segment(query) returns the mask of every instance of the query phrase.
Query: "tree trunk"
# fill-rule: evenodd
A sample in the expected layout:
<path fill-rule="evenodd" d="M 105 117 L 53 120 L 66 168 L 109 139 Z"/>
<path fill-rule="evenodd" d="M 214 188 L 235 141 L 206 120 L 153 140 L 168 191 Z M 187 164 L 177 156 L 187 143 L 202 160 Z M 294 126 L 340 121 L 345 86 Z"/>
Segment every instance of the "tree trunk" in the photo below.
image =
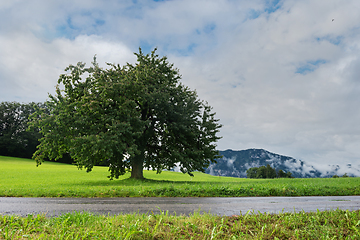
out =
<path fill-rule="evenodd" d="M 143 174 L 143 169 L 144 157 L 144 153 L 137 155 L 132 159 L 132 161 L 131 178 L 136 179 L 144 179 Z"/>

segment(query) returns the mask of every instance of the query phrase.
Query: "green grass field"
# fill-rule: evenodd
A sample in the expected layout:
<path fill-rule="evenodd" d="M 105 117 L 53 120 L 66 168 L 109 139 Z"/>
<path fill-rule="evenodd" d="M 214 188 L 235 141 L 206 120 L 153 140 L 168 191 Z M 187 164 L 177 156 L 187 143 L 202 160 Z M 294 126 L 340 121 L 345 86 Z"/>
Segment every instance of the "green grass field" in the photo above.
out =
<path fill-rule="evenodd" d="M 203 197 L 208 196 L 216 197 L 221 196 L 285 196 L 360 195 L 360 178 L 294 179 L 251 179 L 224 177 L 217 177 L 197 172 L 191 177 L 186 174 L 165 171 L 158 175 L 153 171 L 145 171 L 144 175 L 147 180 L 141 181 L 130 179 L 128 174 L 111 181 L 107 178 L 108 172 L 107 167 L 94 167 L 93 171 L 88 173 L 84 170 L 78 170 L 76 166 L 51 162 L 45 162 L 37 168 L 33 160 L 0 156 L 0 196 L 13 197 L 151 197 L 166 196 L 171 197 L 176 196 L 180 197 L 195 196 Z"/>
<path fill-rule="evenodd" d="M 229 217 L 195 213 L 189 216 L 169 215 L 163 212 L 158 215 L 136 214 L 130 214 L 111 216 L 96 215 L 89 213 L 70 213 L 55 217 L 48 217 L 44 215 L 31 215 L 24 217 L 0 215 L 0 239 L 360 239 L 360 211 L 351 211 L 335 210 L 326 212 L 265 214 L 250 212 L 244 215 L 234 216 Z M 46 162 L 37 168 L 34 161 L 27 159 L 23 159 L 0 156 L 0 196 L 35 197 L 111 197 L 134 196 L 271 196 L 336 195 L 359 195 L 360 178 L 312 179 L 243 179 L 223 177 L 216 177 L 201 173 L 197 173 L 192 177 L 181 173 L 165 172 L 158 174 L 152 171 L 145 171 L 146 181 L 139 181 L 128 179 L 129 175 L 124 175 L 121 179 L 111 181 L 106 178 L 108 174 L 106 167 L 95 167 L 92 172 L 80 171 L 74 166 L 60 163 Z"/>

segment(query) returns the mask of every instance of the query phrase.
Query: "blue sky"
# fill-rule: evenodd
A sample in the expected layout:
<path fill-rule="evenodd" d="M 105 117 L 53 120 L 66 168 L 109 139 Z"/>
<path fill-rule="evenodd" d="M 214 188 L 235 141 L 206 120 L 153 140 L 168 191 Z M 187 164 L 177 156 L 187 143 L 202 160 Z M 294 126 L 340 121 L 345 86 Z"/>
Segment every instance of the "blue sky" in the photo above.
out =
<path fill-rule="evenodd" d="M 14 101 L 25 102 L 46 100 L 48 93 L 53 93 L 58 77 L 69 64 L 74 64 L 80 61 L 90 63 L 95 53 L 100 64 L 105 67 L 105 62 L 121 63 L 134 62 L 139 46 L 146 52 L 150 52 L 154 47 L 158 47 L 158 54 L 165 55 L 181 71 L 183 83 L 196 91 L 200 98 L 209 102 L 224 126 L 220 133 L 223 137 L 218 144 L 219 150 L 232 149 L 263 148 L 269 151 L 294 157 L 315 165 L 344 164 L 350 163 L 357 167 L 360 163 L 360 112 L 359 108 L 360 94 L 360 2 L 356 0 L 343 1 L 337 0 L 273 0 L 215 0 L 150 1 L 140 0 L 109 1 L 81 0 L 47 1 L 43 0 L 1 0 L 0 8 L 0 101 Z"/>

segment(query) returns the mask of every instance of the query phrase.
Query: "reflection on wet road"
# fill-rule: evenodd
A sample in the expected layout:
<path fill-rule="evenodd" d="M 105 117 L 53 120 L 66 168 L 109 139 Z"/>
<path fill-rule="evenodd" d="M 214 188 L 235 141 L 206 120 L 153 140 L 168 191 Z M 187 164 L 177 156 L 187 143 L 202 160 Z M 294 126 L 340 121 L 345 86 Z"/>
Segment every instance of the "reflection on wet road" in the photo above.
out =
<path fill-rule="evenodd" d="M 157 198 L 0 198 L 0 215 L 19 215 L 24 216 L 30 214 L 46 213 L 49 216 L 57 216 L 63 213 L 78 211 L 86 211 L 99 214 L 103 214 L 140 213 L 156 214 L 162 211 L 179 215 L 184 214 L 188 215 L 197 211 L 229 216 L 234 215 L 244 214 L 248 211 L 273 213 L 286 212 L 303 211 L 307 212 L 320 210 L 321 211 L 335 209 L 352 210 L 356 210 L 360 209 L 360 196 L 324 196 L 320 197 L 250 197 L 224 198 L 220 197 L 212 198 L 197 198 L 193 197 L 185 198 L 165 198 L 161 197 Z"/>

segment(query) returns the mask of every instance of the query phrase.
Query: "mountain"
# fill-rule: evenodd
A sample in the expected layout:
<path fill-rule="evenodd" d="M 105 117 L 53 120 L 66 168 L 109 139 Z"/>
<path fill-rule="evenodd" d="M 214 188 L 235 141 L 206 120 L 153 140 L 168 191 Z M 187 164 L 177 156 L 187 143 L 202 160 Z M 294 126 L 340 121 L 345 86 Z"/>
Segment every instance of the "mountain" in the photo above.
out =
<path fill-rule="evenodd" d="M 349 176 L 360 176 L 360 168 L 355 168 L 348 163 L 345 168 L 338 165 L 327 165 L 320 168 L 316 168 L 301 160 L 294 159 L 294 158 L 273 153 L 270 152 L 263 149 L 251 149 L 236 151 L 229 149 L 225 151 L 219 151 L 223 157 L 221 159 L 217 159 L 217 164 L 212 164 L 207 168 L 205 172 L 212 175 L 217 176 L 246 177 L 246 170 L 253 167 L 265 166 L 268 164 L 277 170 L 282 170 L 286 172 L 290 171 L 295 178 L 304 178 L 327 177 L 332 177 L 333 175 L 337 175 L 341 176 L 346 173 Z"/>

